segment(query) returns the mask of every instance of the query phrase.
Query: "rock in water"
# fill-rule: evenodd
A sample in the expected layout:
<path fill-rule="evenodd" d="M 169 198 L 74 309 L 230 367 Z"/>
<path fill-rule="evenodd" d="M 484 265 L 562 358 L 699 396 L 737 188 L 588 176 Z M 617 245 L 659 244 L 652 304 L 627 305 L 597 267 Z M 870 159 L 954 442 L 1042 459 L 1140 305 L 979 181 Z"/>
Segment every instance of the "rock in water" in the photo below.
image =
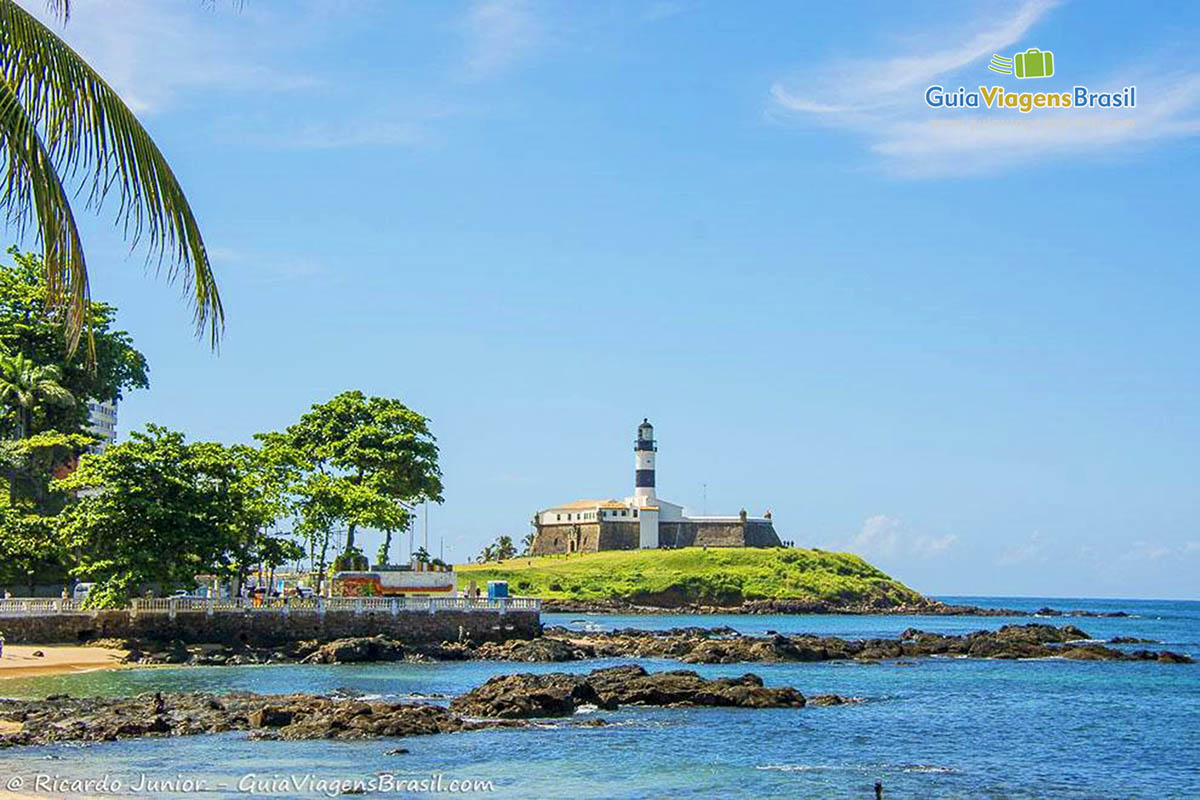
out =
<path fill-rule="evenodd" d="M 653 706 L 709 706 L 758 708 L 803 707 L 806 701 L 801 693 L 791 688 L 765 688 L 760 677 L 750 674 L 735 678 L 706 679 L 689 670 L 649 673 L 639 665 L 625 665 L 593 671 L 586 676 L 555 673 L 544 675 L 521 674 L 497 677 L 451 702 L 451 711 L 478 717 L 506 719 L 567 716 L 586 703 L 609 710 L 623 704 Z"/>
<path fill-rule="evenodd" d="M 615 704 L 602 699 L 585 677 L 560 673 L 537 675 L 525 674 L 495 676 L 483 685 L 453 700 L 450 705 L 451 711 L 475 717 L 503 719 L 570 716 L 582 705 L 589 704 L 608 709 L 615 708 Z"/>
<path fill-rule="evenodd" d="M 531 662 L 566 662 L 591 656 L 580 652 L 580 648 L 573 647 L 564 640 L 544 637 L 531 640 L 510 640 L 502 643 L 484 642 L 477 649 L 475 656 L 480 659 Z"/>
<path fill-rule="evenodd" d="M 649 674 L 639 666 L 631 665 L 597 670 L 589 674 L 588 680 L 606 701 L 618 704 L 661 706 L 724 706 L 757 708 L 804 707 L 805 697 L 793 688 L 765 688 L 761 678 L 752 674 L 746 674 L 738 678 L 705 679 L 689 669 Z"/>
<path fill-rule="evenodd" d="M 403 660 L 406 651 L 401 643 L 381 635 L 370 637 L 357 637 L 338 639 L 320 646 L 302 659 L 302 663 L 332 664 L 389 661 Z"/>

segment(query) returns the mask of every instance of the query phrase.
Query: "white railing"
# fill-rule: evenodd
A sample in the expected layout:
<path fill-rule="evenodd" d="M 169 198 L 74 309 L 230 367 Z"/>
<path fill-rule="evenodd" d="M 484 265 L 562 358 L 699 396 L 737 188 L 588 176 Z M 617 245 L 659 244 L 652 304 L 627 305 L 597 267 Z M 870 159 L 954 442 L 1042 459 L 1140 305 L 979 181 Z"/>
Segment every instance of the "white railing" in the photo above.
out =
<path fill-rule="evenodd" d="M 234 612 L 292 614 L 323 614 L 328 611 L 352 611 L 357 614 L 368 613 L 381 613 L 457 611 L 540 611 L 542 601 L 536 598 L 514 597 L 496 599 L 457 597 L 380 597 L 291 598 L 287 599 L 273 598 L 257 601 L 246 598 L 217 599 L 180 597 L 135 599 L 127 609 L 132 615 L 151 614 L 204 613 L 210 614 Z M 69 613 L 97 613 L 96 610 L 82 608 L 82 601 L 37 598 L 0 599 L 0 617 L 40 616 Z"/>

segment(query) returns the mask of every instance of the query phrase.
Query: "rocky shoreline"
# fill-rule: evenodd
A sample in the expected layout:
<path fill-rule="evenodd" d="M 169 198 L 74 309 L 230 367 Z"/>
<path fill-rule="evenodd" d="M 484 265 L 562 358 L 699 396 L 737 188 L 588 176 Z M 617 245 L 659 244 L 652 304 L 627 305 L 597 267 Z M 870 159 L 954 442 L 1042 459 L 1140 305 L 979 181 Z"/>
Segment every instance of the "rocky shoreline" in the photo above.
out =
<path fill-rule="evenodd" d="M 581 633 L 562 628 L 549 628 L 541 640 L 487 646 L 487 651 L 507 651 L 516 660 L 530 660 L 548 650 L 561 659 L 621 657 L 655 657 L 676 659 L 685 663 L 806 662 L 841 660 L 875 661 L 910 658 L 945 656 L 997 659 L 1063 658 L 1072 660 L 1147 661 L 1174 664 L 1194 663 L 1188 655 L 1165 650 L 1122 650 L 1108 645 L 1129 643 L 1127 636 L 1102 644 L 1077 627 L 1034 623 L 1006 626 L 994 631 L 979 631 L 962 635 L 948 635 L 908 629 L 895 639 L 848 640 L 833 636 L 797 635 L 743 636 L 730 629 L 711 630 L 690 628 L 661 631 L 626 629 L 605 633 Z"/>
<path fill-rule="evenodd" d="M 833 604 L 825 601 L 787 598 L 748 600 L 736 605 L 684 604 L 676 606 L 655 606 L 616 600 L 605 601 L 543 599 L 542 611 L 546 613 L 604 614 L 617 615 L 651 615 L 674 614 L 701 615 L 728 614 L 737 615 L 814 614 L 826 615 L 967 616 L 996 617 L 1046 617 L 1121 618 L 1129 616 L 1124 611 L 1102 612 L 1082 610 L 1065 610 L 1043 607 L 1034 611 L 948 604 L 933 600 L 909 604 L 890 605 L 880 602 Z"/>
<path fill-rule="evenodd" d="M 550 626 L 539 638 L 510 640 L 502 643 L 445 642 L 419 646 L 407 645 L 383 636 L 348 638 L 325 643 L 313 641 L 299 642 L 283 648 L 172 643 L 107 642 L 127 650 L 126 663 L 150 665 L 170 664 L 204 666 L 300 663 L 307 664 L 333 664 L 401 661 L 455 661 L 562 662 L 604 658 L 671 658 L 686 663 L 717 663 L 852 660 L 866 661 L 937 656 L 1008 659 L 1060 657 L 1073 660 L 1152 661 L 1163 663 L 1192 663 L 1190 656 L 1166 650 L 1120 649 L 1111 645 L 1149 644 L 1126 636 L 1099 643 L 1079 627 L 1031 623 L 960 635 L 945 635 L 909 629 L 896 638 L 853 640 L 833 636 L 793 635 L 745 636 L 730 628 L 682 628 L 663 630 L 622 629 L 610 632 L 584 632 Z"/>
<path fill-rule="evenodd" d="M 302 694 L 278 695 L 195 692 L 142 695 L 130 698 L 74 698 L 59 694 L 40 700 L 0 700 L 0 721 L 8 723 L 7 732 L 0 735 L 0 748 L 70 742 L 99 742 L 133 738 L 186 736 L 245 730 L 252 739 L 365 739 L 419 736 L 528 725 L 530 719 L 571 716 L 587 707 L 614 711 L 624 705 L 679 707 L 803 708 L 807 705 L 841 705 L 859 700 L 826 694 L 809 699 L 792 687 L 767 688 L 757 675 L 747 674 L 737 678 L 706 679 L 686 670 L 650 673 L 635 664 L 596 670 L 586 674 L 521 674 L 498 676 L 451 701 L 449 707 Z M 608 724 L 601 718 L 589 718 L 575 724 L 594 726 Z"/>

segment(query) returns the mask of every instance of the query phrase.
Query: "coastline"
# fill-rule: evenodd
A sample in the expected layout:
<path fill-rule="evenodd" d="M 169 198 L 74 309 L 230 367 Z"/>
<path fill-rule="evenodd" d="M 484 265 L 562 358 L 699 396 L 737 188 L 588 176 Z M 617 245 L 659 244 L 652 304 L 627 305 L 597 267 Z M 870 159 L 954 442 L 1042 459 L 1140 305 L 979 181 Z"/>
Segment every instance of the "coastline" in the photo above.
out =
<path fill-rule="evenodd" d="M 124 668 L 129 668 L 122 660 L 129 654 L 127 650 L 89 646 L 45 645 L 5 645 L 0 660 L 0 679 L 45 675 L 65 674 Z M 42 652 L 43 656 L 34 656 L 33 652 Z"/>
<path fill-rule="evenodd" d="M 835 605 L 823 601 L 800 598 L 774 598 L 744 601 L 740 604 L 727 606 L 693 603 L 671 606 L 660 606 L 634 603 L 627 600 L 587 600 L 560 598 L 542 598 L 542 613 L 610 614 L 623 615 L 829 615 L 859 616 L 870 615 L 903 616 L 952 616 L 1056 618 L 1061 617 L 1121 618 L 1129 615 L 1123 611 L 1104 612 L 1081 610 L 1063 610 L 1046 607 L 1030 610 L 949 604 L 933 600 L 913 604 L 879 605 L 871 603 Z"/>

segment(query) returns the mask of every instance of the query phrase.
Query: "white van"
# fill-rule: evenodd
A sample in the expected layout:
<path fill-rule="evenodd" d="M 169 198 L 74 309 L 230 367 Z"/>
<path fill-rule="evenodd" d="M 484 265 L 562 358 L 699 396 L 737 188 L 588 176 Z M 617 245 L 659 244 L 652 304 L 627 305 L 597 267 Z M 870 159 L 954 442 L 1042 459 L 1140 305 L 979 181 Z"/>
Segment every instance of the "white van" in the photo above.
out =
<path fill-rule="evenodd" d="M 73 600 L 82 602 L 81 601 L 85 600 L 95 583 L 77 583 L 74 588 L 73 593 Z"/>

